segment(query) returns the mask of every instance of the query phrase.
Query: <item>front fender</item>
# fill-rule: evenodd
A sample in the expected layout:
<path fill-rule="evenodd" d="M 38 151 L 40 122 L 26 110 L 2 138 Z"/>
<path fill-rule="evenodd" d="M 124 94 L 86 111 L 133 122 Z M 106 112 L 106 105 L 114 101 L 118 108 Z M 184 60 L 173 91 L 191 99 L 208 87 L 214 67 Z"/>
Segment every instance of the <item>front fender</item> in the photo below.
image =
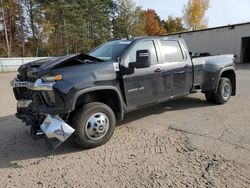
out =
<path fill-rule="evenodd" d="M 115 92 L 116 96 L 117 97 L 119 102 L 118 107 L 120 115 L 120 119 L 123 119 L 124 111 L 123 97 L 122 96 L 118 89 L 114 86 L 95 86 L 87 88 L 77 91 L 72 98 L 71 107 L 71 111 L 74 111 L 76 107 L 76 103 L 78 98 L 84 94 L 95 91 L 100 91 L 109 90 Z"/>

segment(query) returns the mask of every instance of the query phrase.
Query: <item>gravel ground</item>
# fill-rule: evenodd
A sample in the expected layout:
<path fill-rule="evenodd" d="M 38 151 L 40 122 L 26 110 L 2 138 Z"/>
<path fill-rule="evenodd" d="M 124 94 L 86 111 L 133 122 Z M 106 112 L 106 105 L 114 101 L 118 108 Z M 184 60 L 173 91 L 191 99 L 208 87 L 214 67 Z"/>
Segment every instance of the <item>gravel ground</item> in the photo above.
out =
<path fill-rule="evenodd" d="M 250 66 L 243 66 L 237 72 L 238 77 L 237 84 L 238 94 L 225 105 L 211 105 L 206 102 L 203 94 L 195 94 L 176 101 L 167 102 L 128 114 L 123 122 L 119 123 L 112 138 L 106 145 L 90 150 L 82 150 L 72 141 L 67 142 L 55 151 L 49 151 L 44 140 L 33 141 L 28 134 L 29 129 L 14 117 L 16 103 L 8 82 L 14 77 L 15 73 L 0 74 L 0 133 L 0 187 L 92 187 L 234 187 L 250 187 L 250 99 Z"/>

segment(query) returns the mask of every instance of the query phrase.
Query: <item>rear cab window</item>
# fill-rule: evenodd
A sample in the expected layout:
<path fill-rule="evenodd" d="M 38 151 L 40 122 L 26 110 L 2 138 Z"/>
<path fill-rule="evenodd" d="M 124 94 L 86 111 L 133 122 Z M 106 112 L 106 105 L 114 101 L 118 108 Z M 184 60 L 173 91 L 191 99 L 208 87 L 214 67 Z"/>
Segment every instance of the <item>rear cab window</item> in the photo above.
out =
<path fill-rule="evenodd" d="M 160 40 L 161 47 L 162 51 L 163 59 L 164 57 L 164 62 L 176 62 L 183 61 L 185 60 L 183 52 L 180 45 L 178 41 L 174 40 Z"/>

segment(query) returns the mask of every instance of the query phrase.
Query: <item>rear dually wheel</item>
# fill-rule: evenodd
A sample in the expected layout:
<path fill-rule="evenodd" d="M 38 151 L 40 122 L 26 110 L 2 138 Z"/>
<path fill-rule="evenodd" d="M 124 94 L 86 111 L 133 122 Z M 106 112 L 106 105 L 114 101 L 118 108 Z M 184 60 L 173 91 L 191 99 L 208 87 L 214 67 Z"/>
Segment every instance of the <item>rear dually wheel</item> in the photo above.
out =
<path fill-rule="evenodd" d="M 223 78 L 225 77 L 221 78 L 220 77 L 218 88 L 216 92 L 212 91 L 209 91 L 205 93 L 206 100 L 211 103 L 223 104 L 227 102 L 230 98 L 232 94 L 232 86 L 230 80 L 227 78 Z"/>
<path fill-rule="evenodd" d="M 232 92 L 232 86 L 230 80 L 227 78 L 220 78 L 218 87 L 217 91 L 214 96 L 216 103 L 221 104 L 227 103 L 226 102 L 230 99 Z"/>

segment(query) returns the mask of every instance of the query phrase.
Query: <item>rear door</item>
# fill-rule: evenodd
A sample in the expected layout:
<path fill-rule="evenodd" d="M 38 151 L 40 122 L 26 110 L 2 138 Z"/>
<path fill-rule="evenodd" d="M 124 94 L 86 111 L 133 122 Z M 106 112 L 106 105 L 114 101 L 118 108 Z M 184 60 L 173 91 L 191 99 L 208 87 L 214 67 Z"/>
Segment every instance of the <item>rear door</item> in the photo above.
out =
<path fill-rule="evenodd" d="M 168 84 L 167 92 L 166 90 L 167 97 L 171 97 L 185 94 L 189 93 L 191 88 L 192 88 L 193 82 L 193 72 L 192 63 L 187 54 L 186 55 L 178 40 L 173 40 L 161 39 L 160 42 L 161 50 L 166 71 L 166 80 Z"/>
<path fill-rule="evenodd" d="M 164 78 L 163 80 L 164 72 L 164 65 L 158 63 L 158 57 L 154 41 L 152 40 L 146 40 L 142 41 L 139 41 L 132 46 L 125 57 L 124 61 L 122 63 L 126 69 L 128 66 L 129 62 L 136 62 L 136 51 L 141 50 L 150 50 L 151 54 L 151 66 L 148 68 L 135 69 L 129 74 L 123 75 L 123 80 L 124 90 L 126 97 L 127 107 L 132 108 L 142 106 L 150 103 L 155 102 L 163 98 L 165 90 L 164 85 Z"/>

